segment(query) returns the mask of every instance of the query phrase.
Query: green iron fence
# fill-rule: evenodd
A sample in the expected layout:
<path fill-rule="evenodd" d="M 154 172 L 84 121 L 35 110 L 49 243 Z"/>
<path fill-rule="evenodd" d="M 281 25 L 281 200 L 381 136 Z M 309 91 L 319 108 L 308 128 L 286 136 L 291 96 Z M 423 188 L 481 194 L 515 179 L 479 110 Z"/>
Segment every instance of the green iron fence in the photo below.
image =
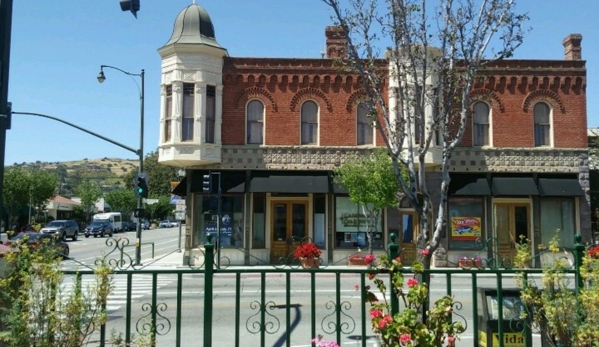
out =
<path fill-rule="evenodd" d="M 330 266 L 317 269 L 303 269 L 298 266 L 215 268 L 213 243 L 205 244 L 205 265 L 201 268 L 185 268 L 152 270 L 123 267 L 123 259 L 114 264 L 114 291 L 121 295 L 120 299 L 110 299 L 106 306 L 110 317 L 92 339 L 94 345 L 107 346 L 112 331 L 122 332 L 125 343 L 130 343 L 136 336 L 149 335 L 156 346 L 310 346 L 310 340 L 320 334 L 345 346 L 372 346 L 375 341 L 370 325 L 369 308 L 363 290 L 369 283 L 368 274 L 373 272 L 385 277 L 385 271 L 373 269 Z M 542 269 L 469 269 L 448 268 L 425 270 L 424 277 L 431 290 L 431 301 L 443 295 L 457 295 L 453 318 L 464 323 L 470 338 L 457 345 L 469 346 L 479 340 L 480 322 L 477 318 L 480 304 L 476 289 L 482 286 L 495 288 L 500 322 L 497 333 L 502 347 L 505 331 L 502 294 L 504 288 L 513 286 L 513 275 L 522 272 L 526 277 L 541 275 Z M 92 283 L 93 270 L 63 272 L 77 285 Z M 575 289 L 581 288 L 582 282 L 578 269 L 584 249 L 578 235 L 575 256 L 576 268 L 568 271 L 575 277 Z M 517 327 L 526 335 L 525 346 L 533 346 L 527 325 Z M 392 259 L 400 253 L 393 237 L 388 254 Z M 402 309 L 401 303 L 394 301 L 390 304 L 395 311 Z M 469 284 L 458 292 L 457 282 Z M 412 270 L 405 267 L 404 271 L 408 276 Z"/>

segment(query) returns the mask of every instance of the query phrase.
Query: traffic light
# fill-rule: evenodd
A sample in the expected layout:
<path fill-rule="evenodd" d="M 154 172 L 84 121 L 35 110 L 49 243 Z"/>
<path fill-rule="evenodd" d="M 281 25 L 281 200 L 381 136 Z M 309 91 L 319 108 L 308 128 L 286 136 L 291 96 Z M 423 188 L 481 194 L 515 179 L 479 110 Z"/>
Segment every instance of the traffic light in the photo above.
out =
<path fill-rule="evenodd" d="M 139 173 L 136 175 L 135 184 L 135 189 L 134 193 L 136 198 L 148 198 L 148 190 L 147 179 L 148 177 L 146 173 Z"/>
<path fill-rule="evenodd" d="M 124 11 L 131 11 L 131 12 L 137 19 L 137 13 L 140 9 L 140 0 L 120 0 L 120 6 L 123 12 Z"/>
<path fill-rule="evenodd" d="M 202 183 L 203 193 L 208 194 L 212 193 L 211 192 L 211 174 L 209 173 L 203 175 L 203 181 Z"/>
<path fill-rule="evenodd" d="M 7 130 L 11 129 L 12 113 L 12 104 L 11 102 L 7 102 L 7 113 L 6 118 L 7 116 L 6 123 L 6 128 Z"/>

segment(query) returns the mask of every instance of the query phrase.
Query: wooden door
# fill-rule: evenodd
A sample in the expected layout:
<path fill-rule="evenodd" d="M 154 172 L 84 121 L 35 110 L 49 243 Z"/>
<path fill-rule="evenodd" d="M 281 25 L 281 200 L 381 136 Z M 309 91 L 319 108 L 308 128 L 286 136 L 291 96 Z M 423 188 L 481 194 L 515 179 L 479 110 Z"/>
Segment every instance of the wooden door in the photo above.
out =
<path fill-rule="evenodd" d="M 401 234 L 399 235 L 400 239 L 400 254 L 403 266 L 411 266 L 413 262 L 417 259 L 416 254 L 416 243 L 418 235 L 419 225 L 419 221 L 416 212 L 408 212 L 400 211 L 400 226 Z"/>
<path fill-rule="evenodd" d="M 271 250 L 270 254 L 271 262 L 279 264 L 284 263 L 289 263 L 293 258 L 293 253 L 298 244 L 307 236 L 308 224 L 308 205 L 307 201 L 271 201 Z"/>
<path fill-rule="evenodd" d="M 498 265 L 502 265 L 500 260 L 503 260 L 503 265 L 507 267 L 513 266 L 513 260 L 516 253 L 516 243 L 525 242 L 530 239 L 530 208 L 529 204 L 515 203 L 498 203 L 494 205 L 494 228 L 497 244 L 496 255 L 492 255 L 499 261 Z"/>

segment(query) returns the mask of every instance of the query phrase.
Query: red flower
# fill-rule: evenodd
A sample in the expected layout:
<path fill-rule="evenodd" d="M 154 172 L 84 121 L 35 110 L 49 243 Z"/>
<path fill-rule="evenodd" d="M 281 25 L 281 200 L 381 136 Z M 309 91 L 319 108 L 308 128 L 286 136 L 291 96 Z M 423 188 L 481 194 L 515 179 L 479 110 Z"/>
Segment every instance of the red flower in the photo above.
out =
<path fill-rule="evenodd" d="M 410 278 L 409 280 L 408 278 L 407 284 L 409 288 L 410 286 L 410 288 L 415 286 L 418 285 L 418 280 L 417 280 L 414 278 Z"/>
<path fill-rule="evenodd" d="M 377 258 L 372 254 L 368 254 L 364 256 L 364 260 L 366 264 L 370 264 Z"/>
<path fill-rule="evenodd" d="M 293 255 L 297 258 L 319 258 L 321 254 L 321 250 L 312 242 L 306 242 L 308 243 L 303 243 L 298 246 Z"/>
<path fill-rule="evenodd" d="M 588 256 L 595 259 L 599 259 L 599 245 L 595 245 L 595 246 L 590 247 L 587 252 Z"/>
<path fill-rule="evenodd" d="M 367 275 L 368 279 L 372 280 L 373 279 L 377 276 L 376 275 L 375 273 L 368 273 Z"/>
<path fill-rule="evenodd" d="M 370 312 L 370 316 L 372 320 L 372 318 L 382 317 L 382 315 L 383 315 L 381 311 L 376 309 L 372 309 Z"/>
<path fill-rule="evenodd" d="M 406 344 L 412 340 L 412 338 L 410 334 L 402 334 L 399 339 L 402 344 Z"/>
<path fill-rule="evenodd" d="M 430 254 L 430 250 L 427 248 L 425 248 L 420 251 L 420 255 L 424 256 L 425 257 L 429 255 Z"/>

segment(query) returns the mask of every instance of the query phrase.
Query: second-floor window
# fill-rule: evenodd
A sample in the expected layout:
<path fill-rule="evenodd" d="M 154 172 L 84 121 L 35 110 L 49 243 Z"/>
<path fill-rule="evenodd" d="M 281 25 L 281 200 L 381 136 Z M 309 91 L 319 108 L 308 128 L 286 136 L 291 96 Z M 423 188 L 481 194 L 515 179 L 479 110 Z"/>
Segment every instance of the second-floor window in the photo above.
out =
<path fill-rule="evenodd" d="M 190 83 L 183 83 L 182 118 L 182 128 L 181 141 L 193 141 L 194 133 L 194 84 Z"/>
<path fill-rule="evenodd" d="M 261 101 L 257 100 L 253 100 L 248 103 L 247 108 L 247 144 L 263 144 L 263 132 L 264 106 Z"/>
<path fill-rule="evenodd" d="M 206 112 L 205 135 L 205 143 L 215 143 L 215 132 L 216 110 L 216 94 L 214 86 L 207 86 L 206 95 Z"/>
<path fill-rule="evenodd" d="M 311 101 L 307 101 L 302 104 L 301 111 L 301 144 L 317 144 L 318 136 L 318 106 L 315 102 Z"/>
<path fill-rule="evenodd" d="M 473 146 L 487 146 L 490 144 L 489 139 L 489 114 L 490 110 L 488 105 L 483 102 L 476 102 L 473 106 Z"/>
<path fill-rule="evenodd" d="M 359 103 L 357 110 L 357 145 L 366 145 L 373 144 L 373 129 L 372 125 L 373 121 L 368 116 L 368 109 L 367 104 L 363 103 Z"/>
<path fill-rule="evenodd" d="M 164 142 L 167 142 L 171 140 L 172 122 L 172 85 L 167 85 L 165 89 L 165 94 L 166 94 L 165 98 L 164 121 Z"/>
<path fill-rule="evenodd" d="M 551 129 L 550 122 L 550 107 L 546 103 L 540 102 L 535 105 L 533 110 L 534 120 L 534 142 L 535 146 L 550 146 L 550 133 Z"/>

